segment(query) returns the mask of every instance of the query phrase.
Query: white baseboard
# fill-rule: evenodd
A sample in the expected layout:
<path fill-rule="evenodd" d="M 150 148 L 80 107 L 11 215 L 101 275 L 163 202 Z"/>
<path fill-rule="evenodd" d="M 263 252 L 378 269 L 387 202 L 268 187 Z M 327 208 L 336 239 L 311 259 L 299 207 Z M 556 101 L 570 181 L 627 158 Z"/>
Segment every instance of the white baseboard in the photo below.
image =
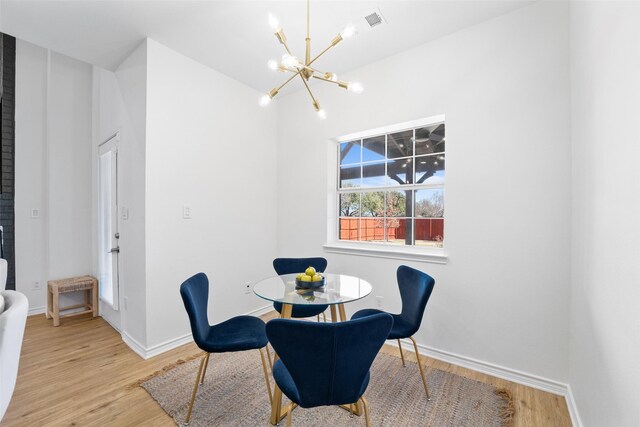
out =
<path fill-rule="evenodd" d="M 123 341 L 137 354 L 145 360 L 163 353 L 188 343 L 193 340 L 191 333 L 168 340 L 164 342 L 147 348 L 138 341 L 129 335 L 126 331 L 122 331 L 121 334 Z M 246 315 L 259 316 L 273 310 L 273 305 L 267 305 L 251 311 L 245 314 Z"/>
<path fill-rule="evenodd" d="M 40 306 L 42 307 L 37 307 L 29 308 L 28 315 L 28 316 L 45 314 L 46 310 L 46 306 Z"/>
<path fill-rule="evenodd" d="M 582 427 L 582 425 L 574 399 L 571 390 L 570 385 L 520 371 L 472 358 L 418 344 L 419 351 L 423 355 L 472 370 L 520 384 L 564 397 L 566 402 L 571 419 L 574 427 Z M 403 340 L 403 351 L 409 351 L 413 352 L 413 344 L 409 339 Z M 397 342 L 391 339 L 387 344 L 397 347 Z"/>
<path fill-rule="evenodd" d="M 123 341 L 137 354 L 145 360 L 188 343 L 192 341 L 192 334 L 190 333 L 147 348 L 134 338 L 129 335 L 126 331 L 122 331 L 121 334 Z"/>
<path fill-rule="evenodd" d="M 144 359 L 148 359 L 147 352 L 146 348 L 138 341 L 134 338 L 129 335 L 126 331 L 121 331 L 121 336 L 123 341 L 137 354 Z"/>
<path fill-rule="evenodd" d="M 567 394 L 565 397 L 571 419 L 572 423 L 574 427 L 581 427 L 583 426 L 573 394 L 570 384 L 568 384 L 567 390 Z"/>
<path fill-rule="evenodd" d="M 264 306 L 246 313 L 245 315 L 260 316 L 274 310 L 273 306 L 274 305 L 271 304 Z"/>

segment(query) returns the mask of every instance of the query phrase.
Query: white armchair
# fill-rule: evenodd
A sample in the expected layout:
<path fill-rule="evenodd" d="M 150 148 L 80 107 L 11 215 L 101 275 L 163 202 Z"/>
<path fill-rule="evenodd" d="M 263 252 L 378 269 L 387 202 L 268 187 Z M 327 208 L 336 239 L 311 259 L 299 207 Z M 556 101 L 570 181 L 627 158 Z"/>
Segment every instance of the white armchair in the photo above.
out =
<path fill-rule="evenodd" d="M 4 299 L 4 310 L 0 314 L 0 420 L 2 420 L 10 401 L 15 387 L 18 371 L 20 356 L 28 310 L 28 301 L 25 295 L 19 292 L 9 290 L 0 292 L 0 299 Z"/>

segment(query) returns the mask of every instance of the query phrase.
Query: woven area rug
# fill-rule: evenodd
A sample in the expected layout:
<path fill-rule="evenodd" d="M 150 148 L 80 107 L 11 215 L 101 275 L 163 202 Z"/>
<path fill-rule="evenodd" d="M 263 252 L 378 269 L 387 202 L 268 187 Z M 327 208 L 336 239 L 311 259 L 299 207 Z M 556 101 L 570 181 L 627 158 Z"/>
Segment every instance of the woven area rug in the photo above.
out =
<path fill-rule="evenodd" d="M 370 383 L 364 395 L 370 406 L 371 426 L 398 426 L 499 427 L 511 426 L 513 417 L 513 405 L 509 393 L 487 384 L 435 369 L 428 369 L 426 373 L 431 399 L 427 402 L 417 364 L 408 360 L 405 369 L 398 357 L 380 353 L 372 366 Z M 269 426 L 270 406 L 258 350 L 237 353 L 215 354 L 211 355 L 204 385 L 200 385 L 189 426 Z M 188 361 L 179 360 L 174 364 L 136 383 L 145 389 L 179 425 L 185 421 L 188 406 L 200 361 L 198 357 Z M 353 416 L 346 411 L 337 407 L 321 407 L 312 409 L 296 408 L 293 413 L 292 426 L 329 426 L 333 427 L 365 425 L 364 417 Z M 283 407 L 289 401 L 284 396 Z M 285 426 L 286 419 L 279 424 Z"/>

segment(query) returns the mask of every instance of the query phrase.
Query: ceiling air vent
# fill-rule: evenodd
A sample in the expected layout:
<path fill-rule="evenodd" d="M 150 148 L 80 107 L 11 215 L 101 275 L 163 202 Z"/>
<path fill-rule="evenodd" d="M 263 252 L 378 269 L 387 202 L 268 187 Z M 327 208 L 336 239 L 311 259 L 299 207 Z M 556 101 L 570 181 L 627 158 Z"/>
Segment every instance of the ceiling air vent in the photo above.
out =
<path fill-rule="evenodd" d="M 371 28 L 372 28 L 381 24 L 385 23 L 384 17 L 382 15 L 379 10 L 380 9 L 376 9 L 371 12 L 365 15 L 364 19 L 365 19 Z"/>

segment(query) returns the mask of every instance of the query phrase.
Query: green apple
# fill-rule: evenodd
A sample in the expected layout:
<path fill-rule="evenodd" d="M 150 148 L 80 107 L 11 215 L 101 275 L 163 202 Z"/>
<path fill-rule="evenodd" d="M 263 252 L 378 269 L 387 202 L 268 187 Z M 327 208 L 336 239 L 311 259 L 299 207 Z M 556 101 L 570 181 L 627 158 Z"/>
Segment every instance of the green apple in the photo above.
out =
<path fill-rule="evenodd" d="M 296 276 L 296 280 L 302 280 L 302 277 L 307 275 L 305 273 L 301 273 Z"/>
<path fill-rule="evenodd" d="M 322 276 L 320 274 L 316 274 L 312 276 L 311 281 L 314 282 L 318 282 L 322 280 Z"/>
<path fill-rule="evenodd" d="M 300 281 L 305 282 L 311 282 L 311 276 L 309 276 L 305 274 L 306 275 L 303 275 L 300 279 Z"/>
<path fill-rule="evenodd" d="M 316 273 L 316 271 L 314 267 L 309 266 L 305 271 L 305 273 L 306 275 L 311 277 L 315 275 Z"/>

